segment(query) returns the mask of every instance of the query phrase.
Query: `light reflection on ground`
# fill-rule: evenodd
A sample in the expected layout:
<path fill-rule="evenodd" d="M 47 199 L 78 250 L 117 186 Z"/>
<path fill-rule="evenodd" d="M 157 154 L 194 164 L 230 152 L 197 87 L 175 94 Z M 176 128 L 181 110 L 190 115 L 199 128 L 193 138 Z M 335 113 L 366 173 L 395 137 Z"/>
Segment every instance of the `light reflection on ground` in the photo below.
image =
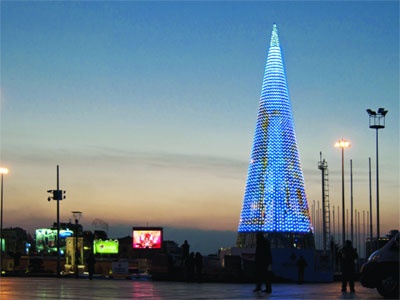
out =
<path fill-rule="evenodd" d="M 143 299 L 257 299 L 383 299 L 376 290 L 364 288 L 357 281 L 355 294 L 340 292 L 341 285 L 339 282 L 329 283 L 305 284 L 301 285 L 293 284 L 274 284 L 272 294 L 258 293 L 253 293 L 254 284 L 197 283 L 175 282 L 163 282 L 120 280 L 101 279 L 95 280 L 66 278 L 62 279 L 54 278 L 37 278 L 3 277 L 0 281 L 0 300 L 29 299 Z"/>

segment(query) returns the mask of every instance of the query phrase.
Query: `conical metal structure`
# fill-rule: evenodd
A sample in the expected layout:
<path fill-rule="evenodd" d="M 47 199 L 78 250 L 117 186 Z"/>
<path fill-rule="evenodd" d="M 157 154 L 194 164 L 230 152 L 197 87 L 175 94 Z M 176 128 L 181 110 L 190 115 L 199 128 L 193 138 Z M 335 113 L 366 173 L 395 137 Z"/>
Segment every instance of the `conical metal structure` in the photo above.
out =
<path fill-rule="evenodd" d="M 279 247 L 289 247 L 314 248 L 314 242 L 307 200 L 295 133 L 290 101 L 276 23 L 274 23 L 263 81 L 256 126 L 242 210 L 238 228 L 237 247 L 254 247 L 255 233 L 259 231 L 263 232 L 272 240 L 272 246 Z"/>

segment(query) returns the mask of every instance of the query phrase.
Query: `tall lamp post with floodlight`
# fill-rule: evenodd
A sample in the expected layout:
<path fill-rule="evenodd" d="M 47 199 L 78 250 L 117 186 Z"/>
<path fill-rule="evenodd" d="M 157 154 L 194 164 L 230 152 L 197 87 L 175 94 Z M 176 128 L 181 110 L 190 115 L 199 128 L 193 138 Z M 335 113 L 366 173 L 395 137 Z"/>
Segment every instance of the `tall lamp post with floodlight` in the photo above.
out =
<path fill-rule="evenodd" d="M 3 229 L 3 180 L 4 174 L 8 174 L 8 169 L 3 167 L 0 167 L 1 181 L 1 190 L 0 203 L 1 201 L 0 208 L 1 215 L 0 218 L 0 276 L 2 276 L 2 266 L 3 260 L 2 262 L 3 242 L 3 237 L 2 233 Z"/>
<path fill-rule="evenodd" d="M 366 110 L 369 116 L 369 128 L 377 130 L 376 131 L 376 197 L 377 213 L 376 211 L 377 217 L 377 247 L 379 247 L 380 228 L 379 213 L 379 167 L 378 144 L 378 130 L 381 129 L 385 128 L 385 117 L 388 111 L 383 108 L 379 108 L 377 112 L 370 109 Z"/>
<path fill-rule="evenodd" d="M 342 176 L 342 241 L 343 247 L 345 244 L 345 196 L 344 177 L 344 149 L 350 147 L 350 142 L 347 141 L 342 138 L 342 139 L 337 142 L 334 146 L 338 148 L 341 148 L 342 156 L 341 162 Z"/>
<path fill-rule="evenodd" d="M 60 266 L 61 262 L 60 253 L 60 204 L 59 202 L 64 199 L 65 199 L 65 191 L 59 189 L 59 167 L 57 164 L 57 189 L 55 190 L 48 190 L 47 192 L 51 194 L 53 196 L 48 197 L 48 201 L 54 200 L 57 201 L 57 236 L 56 240 L 57 246 L 57 272 L 56 276 L 60 278 Z"/>
<path fill-rule="evenodd" d="M 78 228 L 79 220 L 82 214 L 82 212 L 78 211 L 72 211 L 73 217 L 75 221 L 75 277 L 78 278 L 79 278 L 79 271 L 78 266 L 80 254 L 79 255 L 78 240 Z"/>

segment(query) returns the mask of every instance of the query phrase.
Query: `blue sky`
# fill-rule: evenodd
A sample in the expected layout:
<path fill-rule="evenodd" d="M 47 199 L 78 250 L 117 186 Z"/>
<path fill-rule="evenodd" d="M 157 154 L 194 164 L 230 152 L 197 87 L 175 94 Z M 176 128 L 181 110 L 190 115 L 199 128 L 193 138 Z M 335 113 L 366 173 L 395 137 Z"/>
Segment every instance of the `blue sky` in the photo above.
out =
<path fill-rule="evenodd" d="M 72 209 L 83 211 L 82 224 L 92 230 L 92 220 L 99 218 L 109 223 L 110 233 L 116 237 L 128 235 L 133 225 L 151 225 L 172 228 L 166 238 L 181 240 L 186 231 L 220 231 L 224 244 L 220 245 L 213 239 L 204 245 L 200 236 L 192 242 L 203 251 L 234 244 L 242 202 L 272 24 L 277 23 L 284 61 L 309 205 L 321 199 L 321 178 L 317 165 L 320 150 L 329 164 L 330 203 L 335 207 L 341 204 L 341 154 L 332 144 L 342 137 L 351 141 L 352 147 L 345 152 L 346 176 L 346 201 L 349 208 L 349 159 L 353 159 L 354 205 L 359 211 L 368 210 L 368 157 L 372 158 L 373 183 L 375 183 L 375 132 L 368 128 L 367 108 L 383 107 L 389 110 L 385 129 L 379 132 L 381 233 L 399 227 L 399 3 L 395 1 L 303 1 L 144 2 L 131 1 L 111 2 L 20 2 L 1 1 L 1 82 L 0 163 L 11 170 L 5 179 L 4 226 L 20 226 L 29 230 L 51 225 L 55 217 L 55 203 L 48 203 L 46 190 L 55 188 L 56 164 L 60 165 L 62 189 L 67 190 L 67 199 L 61 203 L 61 219 L 69 221 Z"/>

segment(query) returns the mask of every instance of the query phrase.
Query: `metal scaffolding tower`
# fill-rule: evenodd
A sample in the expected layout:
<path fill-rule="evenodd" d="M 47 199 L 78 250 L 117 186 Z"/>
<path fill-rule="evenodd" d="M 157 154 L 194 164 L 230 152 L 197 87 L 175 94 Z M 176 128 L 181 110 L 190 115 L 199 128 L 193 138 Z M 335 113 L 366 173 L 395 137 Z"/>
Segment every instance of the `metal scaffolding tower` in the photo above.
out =
<path fill-rule="evenodd" d="M 328 169 L 328 165 L 324 158 L 322 160 L 322 152 L 320 152 L 320 160 L 318 164 L 318 169 L 320 169 L 322 174 L 322 215 L 323 237 L 323 250 L 325 251 L 329 248 L 330 240 L 329 242 L 330 232 L 330 215 L 329 192 L 329 186 Z"/>

